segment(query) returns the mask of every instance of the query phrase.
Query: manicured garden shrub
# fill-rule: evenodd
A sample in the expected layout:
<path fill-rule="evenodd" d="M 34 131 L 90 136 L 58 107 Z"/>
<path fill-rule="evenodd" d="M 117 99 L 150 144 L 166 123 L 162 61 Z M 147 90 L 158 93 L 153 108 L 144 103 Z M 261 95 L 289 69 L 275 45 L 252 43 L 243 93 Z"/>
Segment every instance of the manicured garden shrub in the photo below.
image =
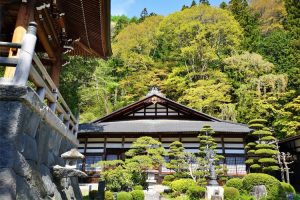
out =
<path fill-rule="evenodd" d="M 176 180 L 171 183 L 171 189 L 176 192 L 185 193 L 188 189 L 189 187 L 194 186 L 197 184 L 191 179 L 178 179 L 180 180 Z"/>
<path fill-rule="evenodd" d="M 169 181 L 170 182 L 175 180 L 175 176 L 173 175 L 166 175 L 163 180 L 165 181 Z"/>
<path fill-rule="evenodd" d="M 162 185 L 169 186 L 170 186 L 172 182 L 163 180 L 162 183 Z"/>
<path fill-rule="evenodd" d="M 114 200 L 114 196 L 113 192 L 109 191 L 105 191 L 105 200 Z"/>
<path fill-rule="evenodd" d="M 132 200 L 132 195 L 130 193 L 126 192 L 119 192 L 117 195 L 117 200 Z"/>
<path fill-rule="evenodd" d="M 91 190 L 89 193 L 89 197 L 91 200 L 96 199 L 98 191 L 96 190 Z"/>
<path fill-rule="evenodd" d="M 274 177 L 267 174 L 257 173 L 250 173 L 243 178 L 243 189 L 249 192 L 253 189 L 254 186 L 263 185 L 265 185 L 268 193 L 267 199 L 284 199 L 285 197 L 285 195 L 282 187 L 279 181 Z"/>
<path fill-rule="evenodd" d="M 187 194 L 190 200 L 199 200 L 199 199 L 204 197 L 205 195 L 205 188 L 195 185 L 191 186 L 190 186 L 187 191 Z"/>
<path fill-rule="evenodd" d="M 135 190 L 143 190 L 143 186 L 139 185 L 137 185 L 132 188 Z"/>
<path fill-rule="evenodd" d="M 286 194 L 292 194 L 290 193 L 295 194 L 296 194 L 296 192 L 294 188 L 291 184 L 285 182 L 281 182 L 281 185 L 283 189 Z"/>
<path fill-rule="evenodd" d="M 226 184 L 226 187 L 233 187 L 239 190 L 240 191 L 241 191 L 243 186 L 243 182 L 242 179 L 238 178 L 233 178 L 229 180 L 228 180 Z"/>
<path fill-rule="evenodd" d="M 143 190 L 134 190 L 130 192 L 131 196 L 132 196 L 132 200 L 144 200 L 145 197 L 144 194 Z"/>
<path fill-rule="evenodd" d="M 237 200 L 241 197 L 240 196 L 239 190 L 233 187 L 224 187 L 224 199 L 227 200 Z"/>

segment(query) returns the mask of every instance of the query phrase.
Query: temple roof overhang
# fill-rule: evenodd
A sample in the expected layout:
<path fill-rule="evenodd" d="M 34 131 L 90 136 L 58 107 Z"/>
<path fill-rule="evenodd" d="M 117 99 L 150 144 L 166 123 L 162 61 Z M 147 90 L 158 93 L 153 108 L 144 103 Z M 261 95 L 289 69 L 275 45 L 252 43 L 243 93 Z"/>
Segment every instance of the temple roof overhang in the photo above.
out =
<path fill-rule="evenodd" d="M 97 133 L 101 134 L 112 133 L 146 133 L 144 134 L 153 133 L 197 133 L 205 125 L 210 125 L 216 133 L 224 133 L 245 134 L 251 131 L 248 126 L 241 124 L 222 120 L 190 108 L 180 104 L 167 98 L 157 91 L 150 93 L 144 98 L 118 110 L 104 117 L 89 123 L 81 124 L 79 127 L 79 137 L 87 133 Z"/>
<path fill-rule="evenodd" d="M 106 122 L 81 124 L 79 127 L 79 134 L 88 133 L 105 133 L 103 134 L 110 133 L 194 133 L 198 132 L 204 125 L 209 125 L 213 128 L 216 133 L 228 133 L 245 134 L 250 132 L 250 129 L 245 125 L 236 123 L 221 121 L 204 121 L 182 120 L 177 120 L 159 119 L 155 120 L 148 119 L 144 120 L 136 120 L 122 121 Z"/>

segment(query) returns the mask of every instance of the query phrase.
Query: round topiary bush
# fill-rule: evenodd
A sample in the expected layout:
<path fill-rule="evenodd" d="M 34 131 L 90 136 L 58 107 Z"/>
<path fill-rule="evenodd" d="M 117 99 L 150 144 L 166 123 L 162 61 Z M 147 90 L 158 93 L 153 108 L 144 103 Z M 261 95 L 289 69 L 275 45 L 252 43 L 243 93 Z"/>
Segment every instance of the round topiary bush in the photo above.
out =
<path fill-rule="evenodd" d="M 281 182 L 281 185 L 283 189 L 286 194 L 296 194 L 296 192 L 294 188 L 291 184 L 285 182 Z"/>
<path fill-rule="evenodd" d="M 131 196 L 132 196 L 132 200 L 144 200 L 145 196 L 144 195 L 144 191 L 142 190 L 134 190 L 130 192 Z"/>
<path fill-rule="evenodd" d="M 227 200 L 237 200 L 241 197 L 240 196 L 239 190 L 233 187 L 224 187 L 224 199 Z"/>
<path fill-rule="evenodd" d="M 257 173 L 250 173 L 243 178 L 243 189 L 247 191 L 248 192 L 252 191 L 253 187 L 256 186 L 261 185 L 265 185 L 268 193 L 267 199 L 284 199 L 285 197 L 283 189 L 279 181 L 274 177 L 267 174 Z"/>
<path fill-rule="evenodd" d="M 191 179 L 178 179 L 180 180 L 176 180 L 172 182 L 171 183 L 170 185 L 172 190 L 176 192 L 185 193 L 188 189 L 189 187 L 194 186 L 197 184 Z"/>
<path fill-rule="evenodd" d="M 139 185 L 137 185 L 132 188 L 135 190 L 143 190 L 143 186 Z"/>
<path fill-rule="evenodd" d="M 130 193 L 126 192 L 120 192 L 118 193 L 117 194 L 117 200 L 132 200 L 132 195 Z"/>
<path fill-rule="evenodd" d="M 187 191 L 187 194 L 190 200 L 199 200 L 199 199 L 204 197 L 205 195 L 205 190 L 206 192 L 205 188 L 195 185 L 191 186 L 190 186 Z"/>
<path fill-rule="evenodd" d="M 242 179 L 238 178 L 233 178 L 229 180 L 228 180 L 226 184 L 226 187 L 233 187 L 239 190 L 240 191 L 241 191 L 243 186 L 243 182 Z"/>
<path fill-rule="evenodd" d="M 105 191 L 105 200 L 114 200 L 114 197 L 113 192 L 109 191 Z"/>

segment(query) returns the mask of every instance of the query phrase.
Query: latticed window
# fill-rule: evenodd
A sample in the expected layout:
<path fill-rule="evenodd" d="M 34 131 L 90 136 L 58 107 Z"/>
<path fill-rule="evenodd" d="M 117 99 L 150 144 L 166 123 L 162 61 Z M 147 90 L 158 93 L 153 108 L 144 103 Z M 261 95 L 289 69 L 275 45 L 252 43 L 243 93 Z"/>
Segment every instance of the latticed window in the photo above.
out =
<path fill-rule="evenodd" d="M 246 174 L 246 170 L 245 159 L 244 157 L 226 157 L 226 162 L 227 170 L 228 175 L 242 175 Z"/>

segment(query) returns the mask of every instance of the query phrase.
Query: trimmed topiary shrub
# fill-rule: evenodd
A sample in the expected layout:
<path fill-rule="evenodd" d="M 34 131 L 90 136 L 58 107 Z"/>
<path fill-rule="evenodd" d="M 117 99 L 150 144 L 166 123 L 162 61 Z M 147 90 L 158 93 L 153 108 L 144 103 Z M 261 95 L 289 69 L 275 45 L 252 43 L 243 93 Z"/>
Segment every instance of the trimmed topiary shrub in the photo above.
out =
<path fill-rule="evenodd" d="M 117 194 L 117 200 L 132 200 L 132 195 L 130 193 L 126 192 L 120 192 L 118 193 Z"/>
<path fill-rule="evenodd" d="M 233 187 L 239 190 L 240 191 L 241 191 L 243 186 L 243 182 L 242 179 L 238 178 L 233 178 L 229 180 L 228 180 L 226 184 L 226 187 Z"/>
<path fill-rule="evenodd" d="M 227 200 L 237 200 L 241 197 L 240 196 L 239 190 L 233 187 L 224 187 L 224 199 Z"/>
<path fill-rule="evenodd" d="M 296 194 L 296 192 L 294 188 L 291 184 L 285 182 L 281 182 L 281 185 L 283 189 L 286 194 L 292 194 L 290 193 L 295 194 Z"/>
<path fill-rule="evenodd" d="M 172 182 L 170 186 L 171 186 L 171 189 L 175 192 L 185 193 L 188 189 L 189 187 L 194 186 L 197 184 L 191 179 L 178 179 L 180 180 L 176 180 Z"/>
<path fill-rule="evenodd" d="M 144 200 L 145 196 L 144 195 L 144 191 L 142 190 L 134 190 L 130 192 L 131 196 L 132 196 L 132 200 Z"/>
<path fill-rule="evenodd" d="M 265 185 L 268 193 L 267 199 L 284 199 L 285 197 L 285 195 L 282 187 L 279 181 L 274 177 L 267 174 L 257 173 L 250 173 L 243 178 L 243 189 L 249 192 L 253 189 L 254 186 L 263 185 Z"/>
<path fill-rule="evenodd" d="M 187 191 L 187 194 L 190 200 L 199 200 L 199 199 L 204 197 L 205 195 L 205 190 L 206 192 L 205 188 L 195 185 L 191 186 L 190 186 Z"/>
<path fill-rule="evenodd" d="M 170 182 L 175 180 L 175 176 L 173 175 L 166 175 L 163 180 L 165 181 L 169 181 Z"/>
<path fill-rule="evenodd" d="M 132 188 L 135 190 L 143 190 L 143 186 L 139 185 L 137 185 Z"/>
<path fill-rule="evenodd" d="M 114 200 L 114 197 L 113 192 L 109 191 L 105 191 L 105 200 Z"/>

